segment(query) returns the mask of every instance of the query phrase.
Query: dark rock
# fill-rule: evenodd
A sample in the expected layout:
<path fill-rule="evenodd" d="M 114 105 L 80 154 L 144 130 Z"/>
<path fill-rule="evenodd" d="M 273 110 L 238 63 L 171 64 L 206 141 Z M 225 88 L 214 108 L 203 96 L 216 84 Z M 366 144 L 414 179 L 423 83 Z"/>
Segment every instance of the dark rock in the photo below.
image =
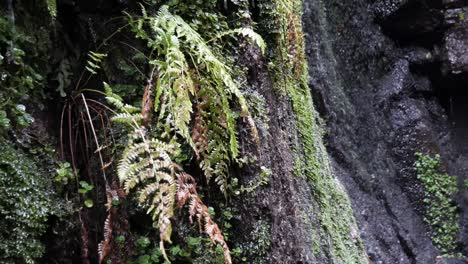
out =
<path fill-rule="evenodd" d="M 383 0 L 379 1 L 376 1 L 376 2 L 373 9 L 378 17 L 382 19 L 383 19 L 391 15 L 409 1 L 410 0 Z"/>
<path fill-rule="evenodd" d="M 459 152 L 460 141 L 454 137 L 449 104 L 453 102 L 452 87 L 465 86 L 463 80 L 442 74 L 440 65 L 447 53 L 440 52 L 438 47 L 444 45 L 444 35 L 451 30 L 444 21 L 442 2 L 428 1 L 378 1 L 370 8 L 364 1 L 306 0 L 304 4 L 305 12 L 303 18 L 307 35 L 306 41 L 309 60 L 310 86 L 313 92 L 315 102 L 327 124 L 327 145 L 336 174 L 343 183 L 351 199 L 362 237 L 371 263 L 452 263 L 445 259 L 431 241 L 430 228 L 424 221 L 424 190 L 414 172 L 415 152 L 440 153 L 449 173 L 458 176 L 460 182 L 466 178 L 468 163 L 463 163 L 468 156 L 468 152 Z M 450 46 L 457 58 L 452 60 L 455 69 L 464 69 L 465 62 L 463 50 L 468 51 L 465 42 L 468 38 L 464 33 L 455 38 Z M 467 221 L 467 199 L 461 197 L 458 201 L 461 208 L 461 231 L 459 237 L 461 248 L 468 248 Z"/>
<path fill-rule="evenodd" d="M 405 53 L 405 58 L 412 64 L 418 64 L 418 65 L 430 63 L 435 61 L 437 54 L 437 53 L 427 49 L 420 47 L 412 47 L 408 49 L 406 50 L 408 50 L 406 54 Z"/>
<path fill-rule="evenodd" d="M 464 24 L 468 22 L 468 8 L 454 8 L 452 9 L 447 9 L 444 14 L 444 21 L 446 25 L 451 25 Z"/>
<path fill-rule="evenodd" d="M 445 51 L 447 66 L 450 71 L 454 73 L 468 72 L 468 26 L 464 27 L 458 27 L 451 29 L 446 33 L 445 38 Z"/>
<path fill-rule="evenodd" d="M 442 4 L 446 7 L 451 8 L 456 7 L 460 7 L 464 5 L 464 1 L 462 0 L 442 0 Z"/>

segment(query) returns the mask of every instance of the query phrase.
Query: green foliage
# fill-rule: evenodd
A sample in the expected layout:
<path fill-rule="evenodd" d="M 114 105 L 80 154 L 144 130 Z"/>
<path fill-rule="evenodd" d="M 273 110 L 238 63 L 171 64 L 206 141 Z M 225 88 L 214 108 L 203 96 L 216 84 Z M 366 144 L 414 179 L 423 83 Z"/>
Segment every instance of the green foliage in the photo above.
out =
<path fill-rule="evenodd" d="M 261 264 L 268 263 L 262 258 L 267 256 L 269 251 L 271 247 L 272 240 L 271 235 L 271 224 L 268 220 L 264 219 L 260 219 L 254 223 L 252 228 L 250 241 L 239 244 L 238 247 L 233 250 L 233 255 L 237 257 L 239 263 L 242 262 Z"/>
<path fill-rule="evenodd" d="M 85 66 L 86 70 L 90 72 L 90 73 L 94 75 L 98 73 L 97 72 L 101 67 L 100 65 L 105 57 L 108 55 L 106 54 L 99 53 L 91 51 L 87 54 L 89 58 L 87 62 L 87 66 Z"/>
<path fill-rule="evenodd" d="M 81 181 L 79 182 L 80 188 L 78 189 L 78 193 L 85 195 L 86 194 L 95 188 L 93 187 L 95 186 L 91 185 L 85 181 Z"/>
<path fill-rule="evenodd" d="M 228 168 L 231 161 L 236 159 L 239 153 L 236 135 L 236 118 L 238 114 L 231 109 L 230 104 L 234 96 L 238 101 L 240 108 L 240 116 L 245 118 L 249 115 L 245 100 L 239 89 L 238 85 L 232 78 L 230 69 L 215 55 L 206 42 L 195 30 L 180 17 L 172 14 L 168 10 L 168 6 L 162 6 L 155 17 L 148 16 L 147 12 L 143 8 L 143 17 L 136 20 L 129 15 L 129 21 L 133 31 L 137 37 L 147 41 L 149 47 L 157 57 L 151 58 L 150 63 L 156 67 L 157 77 L 155 101 L 154 100 L 155 110 L 158 114 L 158 124 L 163 136 L 175 131 L 193 150 L 197 155 L 202 157 L 200 164 L 208 181 L 213 177 L 225 194 L 228 183 Z M 198 103 L 200 125 L 200 129 L 207 128 L 206 137 L 208 142 L 193 142 L 189 127 L 194 103 Z M 256 37 L 256 41 L 264 44 L 259 36 L 248 30 L 234 32 L 241 32 Z M 145 30 L 146 26 L 150 28 L 151 32 Z"/>
<path fill-rule="evenodd" d="M 21 127 L 25 127 L 28 126 L 34 122 L 34 118 L 28 113 L 26 112 L 26 108 L 24 105 L 20 104 L 18 104 L 11 112 L 16 116 L 16 120 L 17 124 Z"/>
<path fill-rule="evenodd" d="M 217 11 L 218 1 L 216 0 L 170 0 L 165 2 L 166 4 L 174 14 L 179 15 L 196 31 L 205 39 L 212 39 L 219 33 L 229 29 L 227 19 L 224 15 Z"/>
<path fill-rule="evenodd" d="M 455 253 L 457 245 L 456 238 L 459 231 L 459 215 L 457 211 L 457 206 L 451 197 L 458 191 L 456 177 L 451 176 L 441 170 L 440 154 L 433 157 L 420 153 L 416 153 L 417 159 L 415 163 L 415 167 L 418 179 L 420 180 L 425 190 L 424 204 L 426 205 L 426 213 L 424 219 L 431 227 L 432 239 L 434 243 L 441 251 L 444 255 L 451 255 Z"/>
<path fill-rule="evenodd" d="M 56 1 L 58 0 L 46 0 L 47 6 L 47 8 L 51 17 L 54 19 L 56 18 L 57 14 L 57 5 Z"/>
<path fill-rule="evenodd" d="M 84 205 L 88 208 L 92 208 L 94 205 L 94 204 L 93 200 L 89 199 L 87 199 L 84 201 Z"/>
<path fill-rule="evenodd" d="M 239 28 L 237 29 L 229 30 L 222 32 L 216 36 L 216 38 L 220 38 L 228 35 L 232 35 L 236 34 L 241 35 L 247 38 L 252 40 L 261 50 L 263 55 L 265 52 L 266 48 L 266 44 L 262 37 L 252 29 L 250 28 Z"/>
<path fill-rule="evenodd" d="M 159 230 L 160 243 L 158 249 L 142 248 L 141 242 L 138 246 L 144 252 L 136 259 L 137 263 L 158 263 L 162 258 L 166 261 L 189 258 L 193 243 L 189 244 L 189 249 L 174 245 L 167 251 L 164 247 L 165 242 L 171 243 L 172 222 L 175 201 L 180 208 L 189 200 L 190 218 L 196 217 L 200 226 L 209 236 L 205 244 L 217 243 L 215 258 L 222 262 L 231 263 L 230 251 L 218 226 L 211 220 L 210 209 L 203 204 L 197 194 L 193 178 L 183 172 L 178 162 L 183 162 L 195 156 L 208 181 L 213 178 L 227 196 L 228 172 L 230 163 L 237 161 L 239 153 L 236 135 L 237 117 L 250 118 L 246 103 L 231 70 L 227 65 L 226 59 L 219 56 L 192 26 L 176 15 L 170 13 L 167 6 L 162 6 L 155 16 L 150 15 L 142 8 L 143 15 L 137 18 L 128 15 L 129 24 L 136 37 L 146 41 L 149 52 L 146 63 L 150 70 L 141 106 L 129 105 L 108 84 L 104 84 L 107 101 L 117 109 L 117 113 L 112 117 L 112 121 L 128 126 L 130 130 L 126 148 L 122 153 L 117 169 L 117 174 L 126 194 L 135 194 L 139 205 L 147 209 L 147 213 L 152 216 L 154 227 Z M 104 57 L 96 53 L 90 53 L 86 68 L 91 74 L 96 74 Z M 264 43 L 260 36 L 250 29 L 239 29 L 225 34 L 238 34 L 250 37 L 264 49 Z M 132 71 L 128 65 L 121 65 L 124 72 L 128 73 Z M 229 223 L 225 222 L 222 227 L 229 229 Z M 223 218 L 233 217 L 226 213 Z M 259 185 L 264 184 L 263 176 Z"/>
<path fill-rule="evenodd" d="M 258 181 L 254 182 L 251 182 L 247 187 L 241 186 L 240 191 L 242 193 L 244 192 L 249 193 L 254 191 L 259 187 L 267 185 L 272 172 L 267 168 L 263 166 L 261 168 L 261 172 L 259 173 L 259 177 Z"/>
<path fill-rule="evenodd" d="M 113 120 L 130 126 L 132 130 L 127 147 L 123 152 L 117 169 L 117 173 L 126 193 L 136 190 L 139 204 L 147 208 L 147 213 L 152 215 L 154 227 L 158 228 L 160 240 L 159 249 L 165 260 L 170 262 L 164 246 L 164 242 L 171 242 L 172 225 L 171 221 L 177 196 L 177 204 L 180 208 L 190 199 L 190 217 L 196 216 L 199 224 L 209 236 L 212 243 L 220 244 L 227 264 L 231 263 L 230 252 L 218 227 L 211 219 L 207 208 L 198 197 L 193 178 L 182 171 L 181 167 L 172 161 L 180 155 L 179 145 L 173 137 L 169 142 L 150 137 L 145 127 L 142 123 L 142 117 L 137 108 L 123 103 L 121 98 L 113 93 L 109 85 L 105 84 L 105 88 L 108 102 L 112 104 L 121 112 L 114 116 Z M 152 258 L 141 256 L 144 261 Z M 177 178 L 178 184 L 174 184 Z"/>
<path fill-rule="evenodd" d="M 80 188 L 78 189 L 78 193 L 83 194 L 81 195 L 86 196 L 87 193 L 94 189 L 94 187 L 95 186 L 91 185 L 85 181 L 80 181 L 79 184 Z M 92 199 L 85 199 L 83 203 L 88 208 L 92 208 L 94 205 L 94 203 Z"/>
<path fill-rule="evenodd" d="M 297 0 L 276 0 L 272 1 L 261 1 L 259 5 L 260 15 L 262 22 L 259 26 L 262 31 L 267 33 L 266 39 L 274 45 L 268 45 L 273 47 L 268 53 L 270 59 L 268 66 L 273 79 L 276 92 L 282 96 L 286 96 L 290 99 L 295 118 L 295 125 L 297 129 L 297 141 L 293 140 L 295 154 L 294 167 L 294 175 L 308 179 L 313 191 L 314 200 L 318 203 L 317 215 L 320 228 L 315 228 L 311 223 L 311 232 L 317 233 L 314 242 L 319 254 L 330 254 L 337 262 L 348 263 L 367 263 L 366 255 L 359 237 L 352 234 L 353 230 L 357 229 L 349 199 L 332 172 L 328 159 L 328 155 L 322 140 L 322 130 L 317 121 L 319 117 L 314 108 L 312 98 L 308 84 L 308 75 L 307 62 L 304 49 L 304 38 L 302 29 L 301 14 L 302 2 Z M 307 215 L 311 212 L 302 212 Z"/>
<path fill-rule="evenodd" d="M 2 110 L 0 112 L 0 130 L 5 129 L 6 129 L 10 128 L 11 124 L 10 120 L 8 119 L 6 111 Z"/>
<path fill-rule="evenodd" d="M 21 151 L 13 148 L 12 143 L 4 139 L 0 138 L 0 185 L 3 189 L 0 193 L 0 263 L 35 263 L 35 259 L 41 257 L 44 252 L 44 248 L 39 239 L 44 233 L 47 227 L 46 223 L 49 215 L 58 212 L 57 204 L 53 198 L 49 175 L 47 173 L 36 166 L 34 161 Z"/>
<path fill-rule="evenodd" d="M 141 236 L 135 243 L 137 249 L 137 253 L 133 260 L 129 263 L 136 264 L 148 264 L 177 263 L 213 264 L 224 264 L 223 253 L 221 247 L 213 247 L 211 240 L 207 238 L 190 236 L 186 237 L 186 246 L 175 245 L 170 247 L 167 251 L 167 255 L 170 262 L 164 260 L 163 252 L 146 236 Z"/>
<path fill-rule="evenodd" d="M 54 179 L 56 182 L 60 182 L 64 184 L 68 184 L 69 181 L 74 179 L 75 177 L 75 175 L 71 167 L 70 163 L 66 162 L 62 162 L 64 163 L 59 163 L 59 167 L 60 168 L 56 169 L 56 175 Z"/>
<path fill-rule="evenodd" d="M 117 174 L 127 193 L 136 188 L 139 195 L 138 201 L 140 205 L 147 204 L 148 209 L 147 213 L 152 215 L 155 227 L 159 229 L 161 242 L 160 247 L 162 252 L 164 252 L 163 241 L 171 242 L 172 225 L 170 221 L 173 215 L 173 209 L 175 201 L 176 186 L 175 185 L 175 172 L 172 160 L 170 155 L 174 156 L 176 154 L 177 144 L 173 143 L 168 144 L 156 139 L 149 139 L 141 123 L 142 117 L 140 113 L 136 113 L 139 109 L 129 105 L 124 104 L 119 96 L 113 93 L 109 85 L 104 84 L 106 89 L 107 101 L 115 106 L 120 112 L 113 117 L 113 121 L 125 124 L 133 128 L 133 135 L 130 139 L 126 148 L 123 152 L 118 167 Z M 135 188 L 141 183 L 142 187 Z"/>
<path fill-rule="evenodd" d="M 148 237 L 145 237 L 143 236 L 136 240 L 136 245 L 138 249 L 144 249 L 148 247 L 151 243 L 151 242 Z"/>
<path fill-rule="evenodd" d="M 10 128 L 12 124 L 22 127 L 26 126 L 33 122 L 32 118 L 26 111 L 24 105 L 18 103 L 20 100 L 27 99 L 27 97 L 42 98 L 41 89 L 44 84 L 43 77 L 39 74 L 38 67 L 31 63 L 27 55 L 34 55 L 34 51 L 31 50 L 32 40 L 21 32 L 4 17 L 0 17 L 0 47 L 3 53 L 0 54 L 0 85 L 2 88 L 0 91 L 0 131 L 6 129 Z M 27 54 L 28 51 L 33 54 Z"/>

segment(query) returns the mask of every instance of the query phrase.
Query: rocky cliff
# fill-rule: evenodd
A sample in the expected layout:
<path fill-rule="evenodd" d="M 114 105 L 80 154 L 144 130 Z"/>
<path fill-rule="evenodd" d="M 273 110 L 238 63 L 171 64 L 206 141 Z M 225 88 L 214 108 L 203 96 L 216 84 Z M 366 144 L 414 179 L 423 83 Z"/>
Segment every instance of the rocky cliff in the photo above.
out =
<path fill-rule="evenodd" d="M 466 107 L 468 103 L 467 83 L 468 25 L 465 19 L 466 1 L 333 1 L 309 0 L 304 2 L 305 13 L 303 17 L 307 36 L 307 53 L 309 60 L 310 85 L 316 105 L 325 121 L 327 130 L 326 143 L 336 174 L 343 183 L 350 197 L 366 249 L 371 263 L 445 263 L 440 252 L 431 240 L 431 226 L 424 220 L 427 209 L 423 202 L 426 191 L 418 179 L 414 166 L 416 151 L 441 155 L 445 169 L 451 174 L 457 176 L 459 191 L 453 198 L 459 206 L 459 217 L 458 249 L 466 255 L 468 236 L 468 193 L 462 182 L 467 179 L 467 130 Z"/>

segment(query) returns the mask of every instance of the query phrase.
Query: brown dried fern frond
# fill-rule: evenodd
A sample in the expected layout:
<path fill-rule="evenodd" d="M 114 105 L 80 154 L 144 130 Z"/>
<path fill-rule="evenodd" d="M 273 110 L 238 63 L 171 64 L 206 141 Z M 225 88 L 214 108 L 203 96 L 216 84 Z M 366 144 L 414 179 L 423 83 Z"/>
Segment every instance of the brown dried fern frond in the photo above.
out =
<path fill-rule="evenodd" d="M 183 207 L 189 200 L 189 214 L 190 222 L 193 223 L 193 217 L 196 216 L 200 229 L 204 226 L 204 231 L 210 238 L 214 244 L 219 243 L 222 247 L 226 264 L 231 264 L 232 262 L 229 248 L 219 227 L 212 219 L 210 215 L 207 207 L 198 196 L 195 180 L 192 176 L 184 172 L 177 174 L 177 193 L 176 198 L 178 207 Z"/>
<path fill-rule="evenodd" d="M 99 263 L 103 263 L 103 262 L 110 253 L 112 248 L 113 229 L 114 225 L 114 220 L 117 215 L 117 208 L 113 207 L 112 202 L 115 200 L 119 200 L 119 198 L 124 197 L 123 193 L 120 189 L 114 190 L 107 184 L 106 189 L 107 202 L 105 205 L 108 211 L 108 214 L 104 223 L 104 232 L 103 239 L 98 245 L 98 249 Z M 114 184 L 115 186 L 115 181 Z"/>
<path fill-rule="evenodd" d="M 204 119 L 203 119 L 201 111 L 202 111 L 200 106 L 197 106 L 198 109 L 194 119 L 194 124 L 192 130 L 192 139 L 196 146 L 195 153 L 198 161 L 200 158 L 200 153 L 204 152 L 206 149 L 208 145 L 207 130 L 208 130 L 207 125 Z"/>
<path fill-rule="evenodd" d="M 98 244 L 98 249 L 99 263 L 103 263 L 104 259 L 108 256 L 111 250 L 111 246 L 113 227 L 113 219 L 116 212 L 116 208 L 111 208 L 104 223 L 104 237 L 102 241 Z"/>

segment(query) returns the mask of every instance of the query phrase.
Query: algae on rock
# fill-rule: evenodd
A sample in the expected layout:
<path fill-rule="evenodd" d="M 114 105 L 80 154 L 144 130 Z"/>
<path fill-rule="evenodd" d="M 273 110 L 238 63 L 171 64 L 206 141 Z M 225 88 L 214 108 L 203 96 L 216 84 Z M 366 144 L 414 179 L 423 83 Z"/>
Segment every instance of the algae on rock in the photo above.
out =
<path fill-rule="evenodd" d="M 328 156 L 322 138 L 323 133 L 319 123 L 320 118 L 315 110 L 308 84 L 308 71 L 307 62 L 304 50 L 304 41 L 301 18 L 302 14 L 302 1 L 292 0 L 284 1 L 278 0 L 271 3 L 263 3 L 262 8 L 269 11 L 265 16 L 272 20 L 276 28 L 271 35 L 276 44 L 272 52 L 270 67 L 273 77 L 275 87 L 279 94 L 287 96 L 290 100 L 295 117 L 295 124 L 297 131 L 298 142 L 294 145 L 295 157 L 295 175 L 299 177 L 306 177 L 312 189 L 312 194 L 318 205 L 319 231 L 311 225 L 314 242 L 314 252 L 317 253 L 329 250 L 333 262 L 344 263 L 367 263 L 367 257 L 358 233 L 358 230 L 349 199 L 345 191 L 334 175 L 329 164 Z M 305 214 L 313 212 L 302 212 Z"/>

